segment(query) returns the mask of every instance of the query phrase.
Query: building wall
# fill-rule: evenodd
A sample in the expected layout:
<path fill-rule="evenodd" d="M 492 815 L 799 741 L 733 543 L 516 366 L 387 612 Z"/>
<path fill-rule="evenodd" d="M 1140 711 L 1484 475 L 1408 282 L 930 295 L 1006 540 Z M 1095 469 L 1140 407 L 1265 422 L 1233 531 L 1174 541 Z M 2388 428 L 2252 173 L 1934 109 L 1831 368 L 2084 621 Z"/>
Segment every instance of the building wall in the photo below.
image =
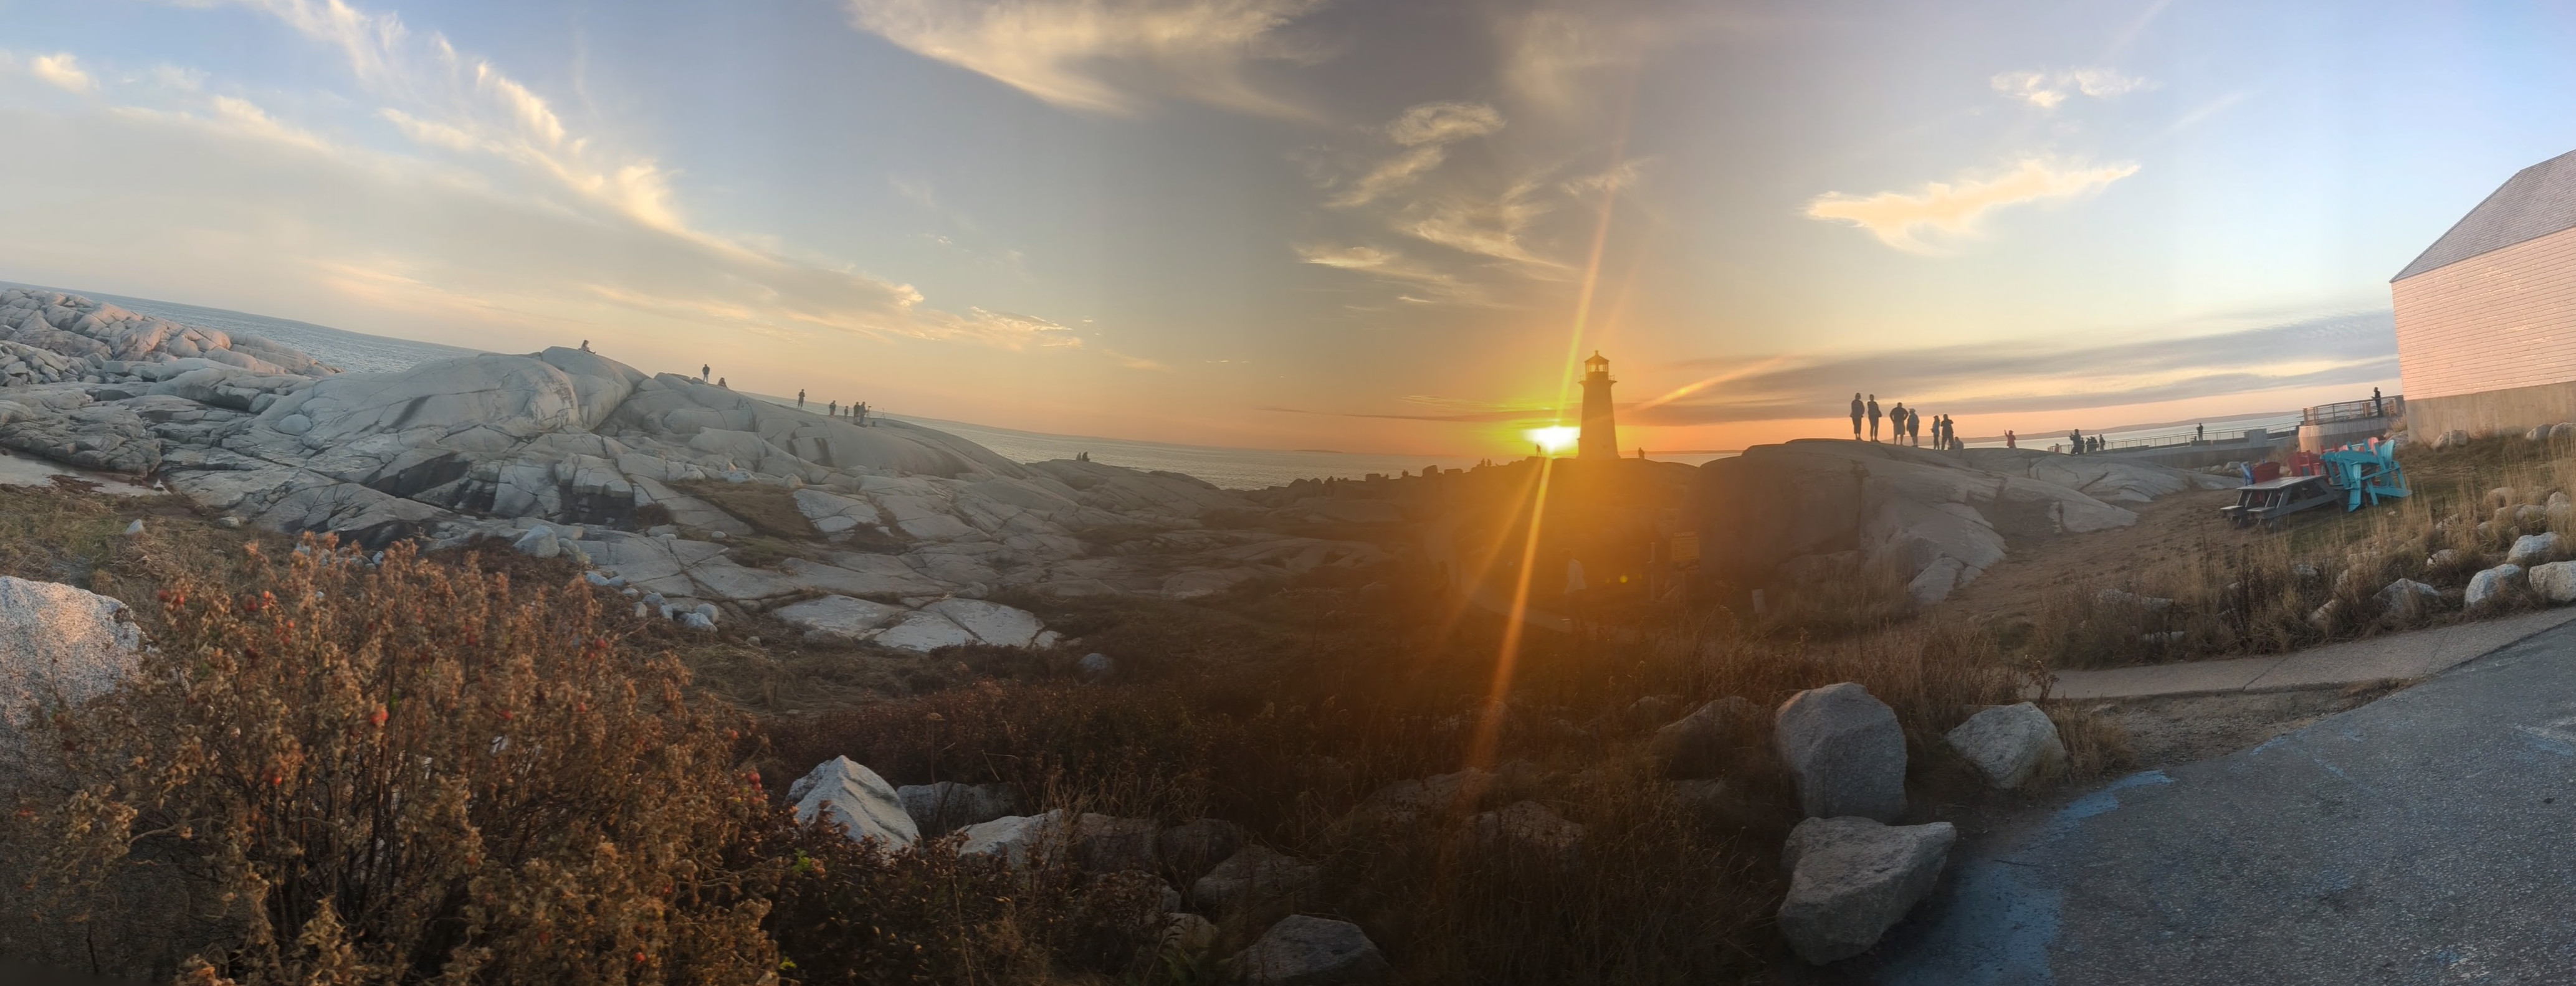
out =
<path fill-rule="evenodd" d="M 2410 393 L 2405 409 L 2408 433 L 2414 441 L 2429 442 L 2450 431 L 2459 430 L 2473 435 L 2523 431 L 2538 425 L 2576 420 L 2576 381 L 2570 381 L 2421 399 Z"/>
<path fill-rule="evenodd" d="M 2521 429 L 2575 417 L 2576 373 L 2576 228 L 2489 252 L 2394 283 L 2392 293 L 2409 431 L 2431 436 L 2456 428 L 2474 432 Z"/>

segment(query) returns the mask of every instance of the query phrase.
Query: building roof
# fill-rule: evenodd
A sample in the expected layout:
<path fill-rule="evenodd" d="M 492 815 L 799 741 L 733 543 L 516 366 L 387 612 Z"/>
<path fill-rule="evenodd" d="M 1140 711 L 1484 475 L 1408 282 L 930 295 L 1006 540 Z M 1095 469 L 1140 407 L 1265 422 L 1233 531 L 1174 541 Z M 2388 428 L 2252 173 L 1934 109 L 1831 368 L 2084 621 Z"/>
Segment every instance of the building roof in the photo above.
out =
<path fill-rule="evenodd" d="M 2570 152 L 2520 170 L 2391 280 L 2401 280 L 2499 249 L 2576 227 L 2576 152 Z"/>

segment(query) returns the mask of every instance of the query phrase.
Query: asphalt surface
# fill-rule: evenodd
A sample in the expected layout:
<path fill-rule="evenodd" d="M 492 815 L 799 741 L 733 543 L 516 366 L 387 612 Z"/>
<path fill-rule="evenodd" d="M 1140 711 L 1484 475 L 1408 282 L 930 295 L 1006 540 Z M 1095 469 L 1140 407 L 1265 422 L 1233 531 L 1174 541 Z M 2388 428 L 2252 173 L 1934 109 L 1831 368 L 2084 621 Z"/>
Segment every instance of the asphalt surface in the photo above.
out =
<path fill-rule="evenodd" d="M 2122 778 L 2058 810 L 1959 849 L 1936 893 L 1872 952 L 1830 973 L 1889 986 L 2136 984 L 2576 983 L 2576 625 L 2540 633 L 2397 694 L 2229 756 Z"/>

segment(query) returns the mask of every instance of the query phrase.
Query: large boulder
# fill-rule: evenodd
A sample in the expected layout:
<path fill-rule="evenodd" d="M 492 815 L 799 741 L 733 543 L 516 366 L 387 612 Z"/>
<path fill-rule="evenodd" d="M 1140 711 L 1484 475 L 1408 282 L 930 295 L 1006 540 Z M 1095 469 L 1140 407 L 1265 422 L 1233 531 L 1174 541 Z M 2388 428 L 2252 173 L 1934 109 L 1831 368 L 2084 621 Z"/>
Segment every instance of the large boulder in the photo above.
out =
<path fill-rule="evenodd" d="M 2576 601 L 2576 562 L 2553 562 L 2534 566 L 2527 574 L 2527 581 L 2532 591 L 2551 604 L 2562 605 Z"/>
<path fill-rule="evenodd" d="M 789 789 L 799 823 L 813 823 L 819 818 L 840 824 L 852 840 L 876 839 L 891 849 L 908 848 L 920 839 L 920 832 L 894 788 L 870 769 L 843 756 L 821 763 Z"/>
<path fill-rule="evenodd" d="M 1294 903 L 1309 897 L 1320 883 L 1320 869 L 1256 844 L 1243 848 L 1191 883 L 1190 898 L 1202 909 L 1221 915 L 1280 902 Z"/>
<path fill-rule="evenodd" d="M 68 585 L 0 576 L 0 703 L 0 746 L 15 747 L 20 743 L 19 732 L 34 711 L 78 704 L 108 692 L 133 673 L 140 653 L 141 635 L 127 607 L 119 600 Z"/>
<path fill-rule="evenodd" d="M 1893 711 L 1856 683 L 1847 682 L 1796 693 L 1775 712 L 1774 739 L 1797 791 L 1803 813 L 1811 817 L 1855 816 L 1890 821 L 1905 811 L 1905 739 Z"/>
<path fill-rule="evenodd" d="M 1703 704 L 1687 716 L 1659 728 L 1650 742 L 1649 751 L 1666 776 L 1673 778 L 1700 778 L 1716 776 L 1747 725 L 1761 715 L 1757 706 L 1740 696 L 1729 696 Z"/>
<path fill-rule="evenodd" d="M 968 826 L 962 830 L 964 838 L 957 851 L 960 858 L 986 858 L 1000 861 L 1015 870 L 1050 862 L 1064 850 L 1065 823 L 1068 813 L 1061 808 L 1033 816 L 1008 816 Z"/>
<path fill-rule="evenodd" d="M 1225 963 L 1228 981 L 1246 986 L 1366 986 L 1386 981 L 1393 971 L 1385 958 L 1359 927 L 1347 922 L 1306 915 L 1291 915 L 1274 924 L 1257 942 Z"/>
<path fill-rule="evenodd" d="M 2499 604 L 2521 585 L 2526 572 L 2520 565 L 2505 564 L 2481 571 L 2473 575 L 2464 593 L 2464 606 L 2472 611 Z"/>
<path fill-rule="evenodd" d="M 290 415 L 306 420 L 299 437 L 306 447 L 320 449 L 378 435 L 400 435 L 405 444 L 440 444 L 497 452 L 520 440 L 582 426 L 581 397 L 571 376 L 546 361 L 526 356 L 482 354 L 425 363 L 404 372 L 345 374 L 328 378 L 272 404 L 257 420 L 273 430 Z"/>
<path fill-rule="evenodd" d="M 2391 582 L 2378 593 L 2377 597 L 2387 610 L 2402 617 L 2411 618 L 2438 604 L 2441 597 L 2440 590 L 2426 583 L 2402 578 Z M 2566 567 L 2568 589 L 2572 598 L 2576 598 L 2576 563 L 2554 563 Z M 2538 581 L 2536 569 L 2534 575 L 2535 587 Z"/>
<path fill-rule="evenodd" d="M 923 836 L 936 836 L 969 826 L 1012 815 L 1020 809 L 1017 791 L 1010 784 L 996 783 L 973 785 L 943 781 L 931 784 L 906 786 L 895 789 L 897 796 Z"/>
<path fill-rule="evenodd" d="M 2506 563 L 2528 568 L 2538 564 L 2554 560 L 2561 552 L 2561 536 L 2554 531 L 2519 536 L 2510 548 L 2505 559 Z"/>
<path fill-rule="evenodd" d="M 1944 735 L 1946 743 L 1970 762 L 1995 787 L 2007 790 L 2017 789 L 2034 778 L 2063 766 L 2068 755 L 2054 722 L 2033 703 L 2025 702 L 1982 710 Z"/>
<path fill-rule="evenodd" d="M 1864 817 L 1809 818 L 1794 828 L 1783 850 L 1785 867 L 1791 871 L 1791 885 L 1777 916 L 1778 927 L 1802 960 L 1819 965 L 1846 959 L 1868 950 L 1933 889 L 1957 833 L 1949 822 L 1893 827 Z"/>
<path fill-rule="evenodd" d="M 2007 540 L 2103 530 L 2133 524 L 2138 515 L 2121 505 L 2203 487 L 2202 477 L 2165 467 L 2027 450 L 1977 449 L 1956 453 L 1841 440 L 1803 440 L 1764 446 L 1701 466 L 1695 492 L 1698 533 L 1713 573 L 1743 585 L 1808 581 L 1818 565 L 1800 558 L 1856 556 L 1861 564 L 1893 571 L 1917 598 L 1936 602 L 2003 558 Z M 1941 569 L 1928 580 L 1916 581 L 1937 566 Z"/>

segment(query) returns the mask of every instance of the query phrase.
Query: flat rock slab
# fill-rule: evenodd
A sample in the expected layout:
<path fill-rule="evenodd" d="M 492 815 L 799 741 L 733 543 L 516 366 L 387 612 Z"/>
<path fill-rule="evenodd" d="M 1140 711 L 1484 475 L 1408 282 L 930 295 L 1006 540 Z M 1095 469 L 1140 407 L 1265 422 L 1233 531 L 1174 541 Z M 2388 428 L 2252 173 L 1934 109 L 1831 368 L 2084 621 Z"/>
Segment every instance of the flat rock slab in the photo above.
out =
<path fill-rule="evenodd" d="M 1890 984 L 2213 983 L 2307 984 L 2566 981 L 2576 897 L 2565 848 L 2576 841 L 2576 629 L 2560 628 L 2528 639 L 2410 689 L 2233 755 L 2120 779 L 2050 814 L 1977 841 L 1956 856 L 1952 876 L 1866 959 L 1856 979 Z"/>
<path fill-rule="evenodd" d="M 2393 634 L 2321 647 L 2288 655 L 2063 672 L 2046 697 L 2069 700 L 2130 698 L 2227 692 L 2285 690 L 2381 680 L 2423 678 L 2576 619 L 2576 608 L 2559 608 L 2495 619 Z"/>

